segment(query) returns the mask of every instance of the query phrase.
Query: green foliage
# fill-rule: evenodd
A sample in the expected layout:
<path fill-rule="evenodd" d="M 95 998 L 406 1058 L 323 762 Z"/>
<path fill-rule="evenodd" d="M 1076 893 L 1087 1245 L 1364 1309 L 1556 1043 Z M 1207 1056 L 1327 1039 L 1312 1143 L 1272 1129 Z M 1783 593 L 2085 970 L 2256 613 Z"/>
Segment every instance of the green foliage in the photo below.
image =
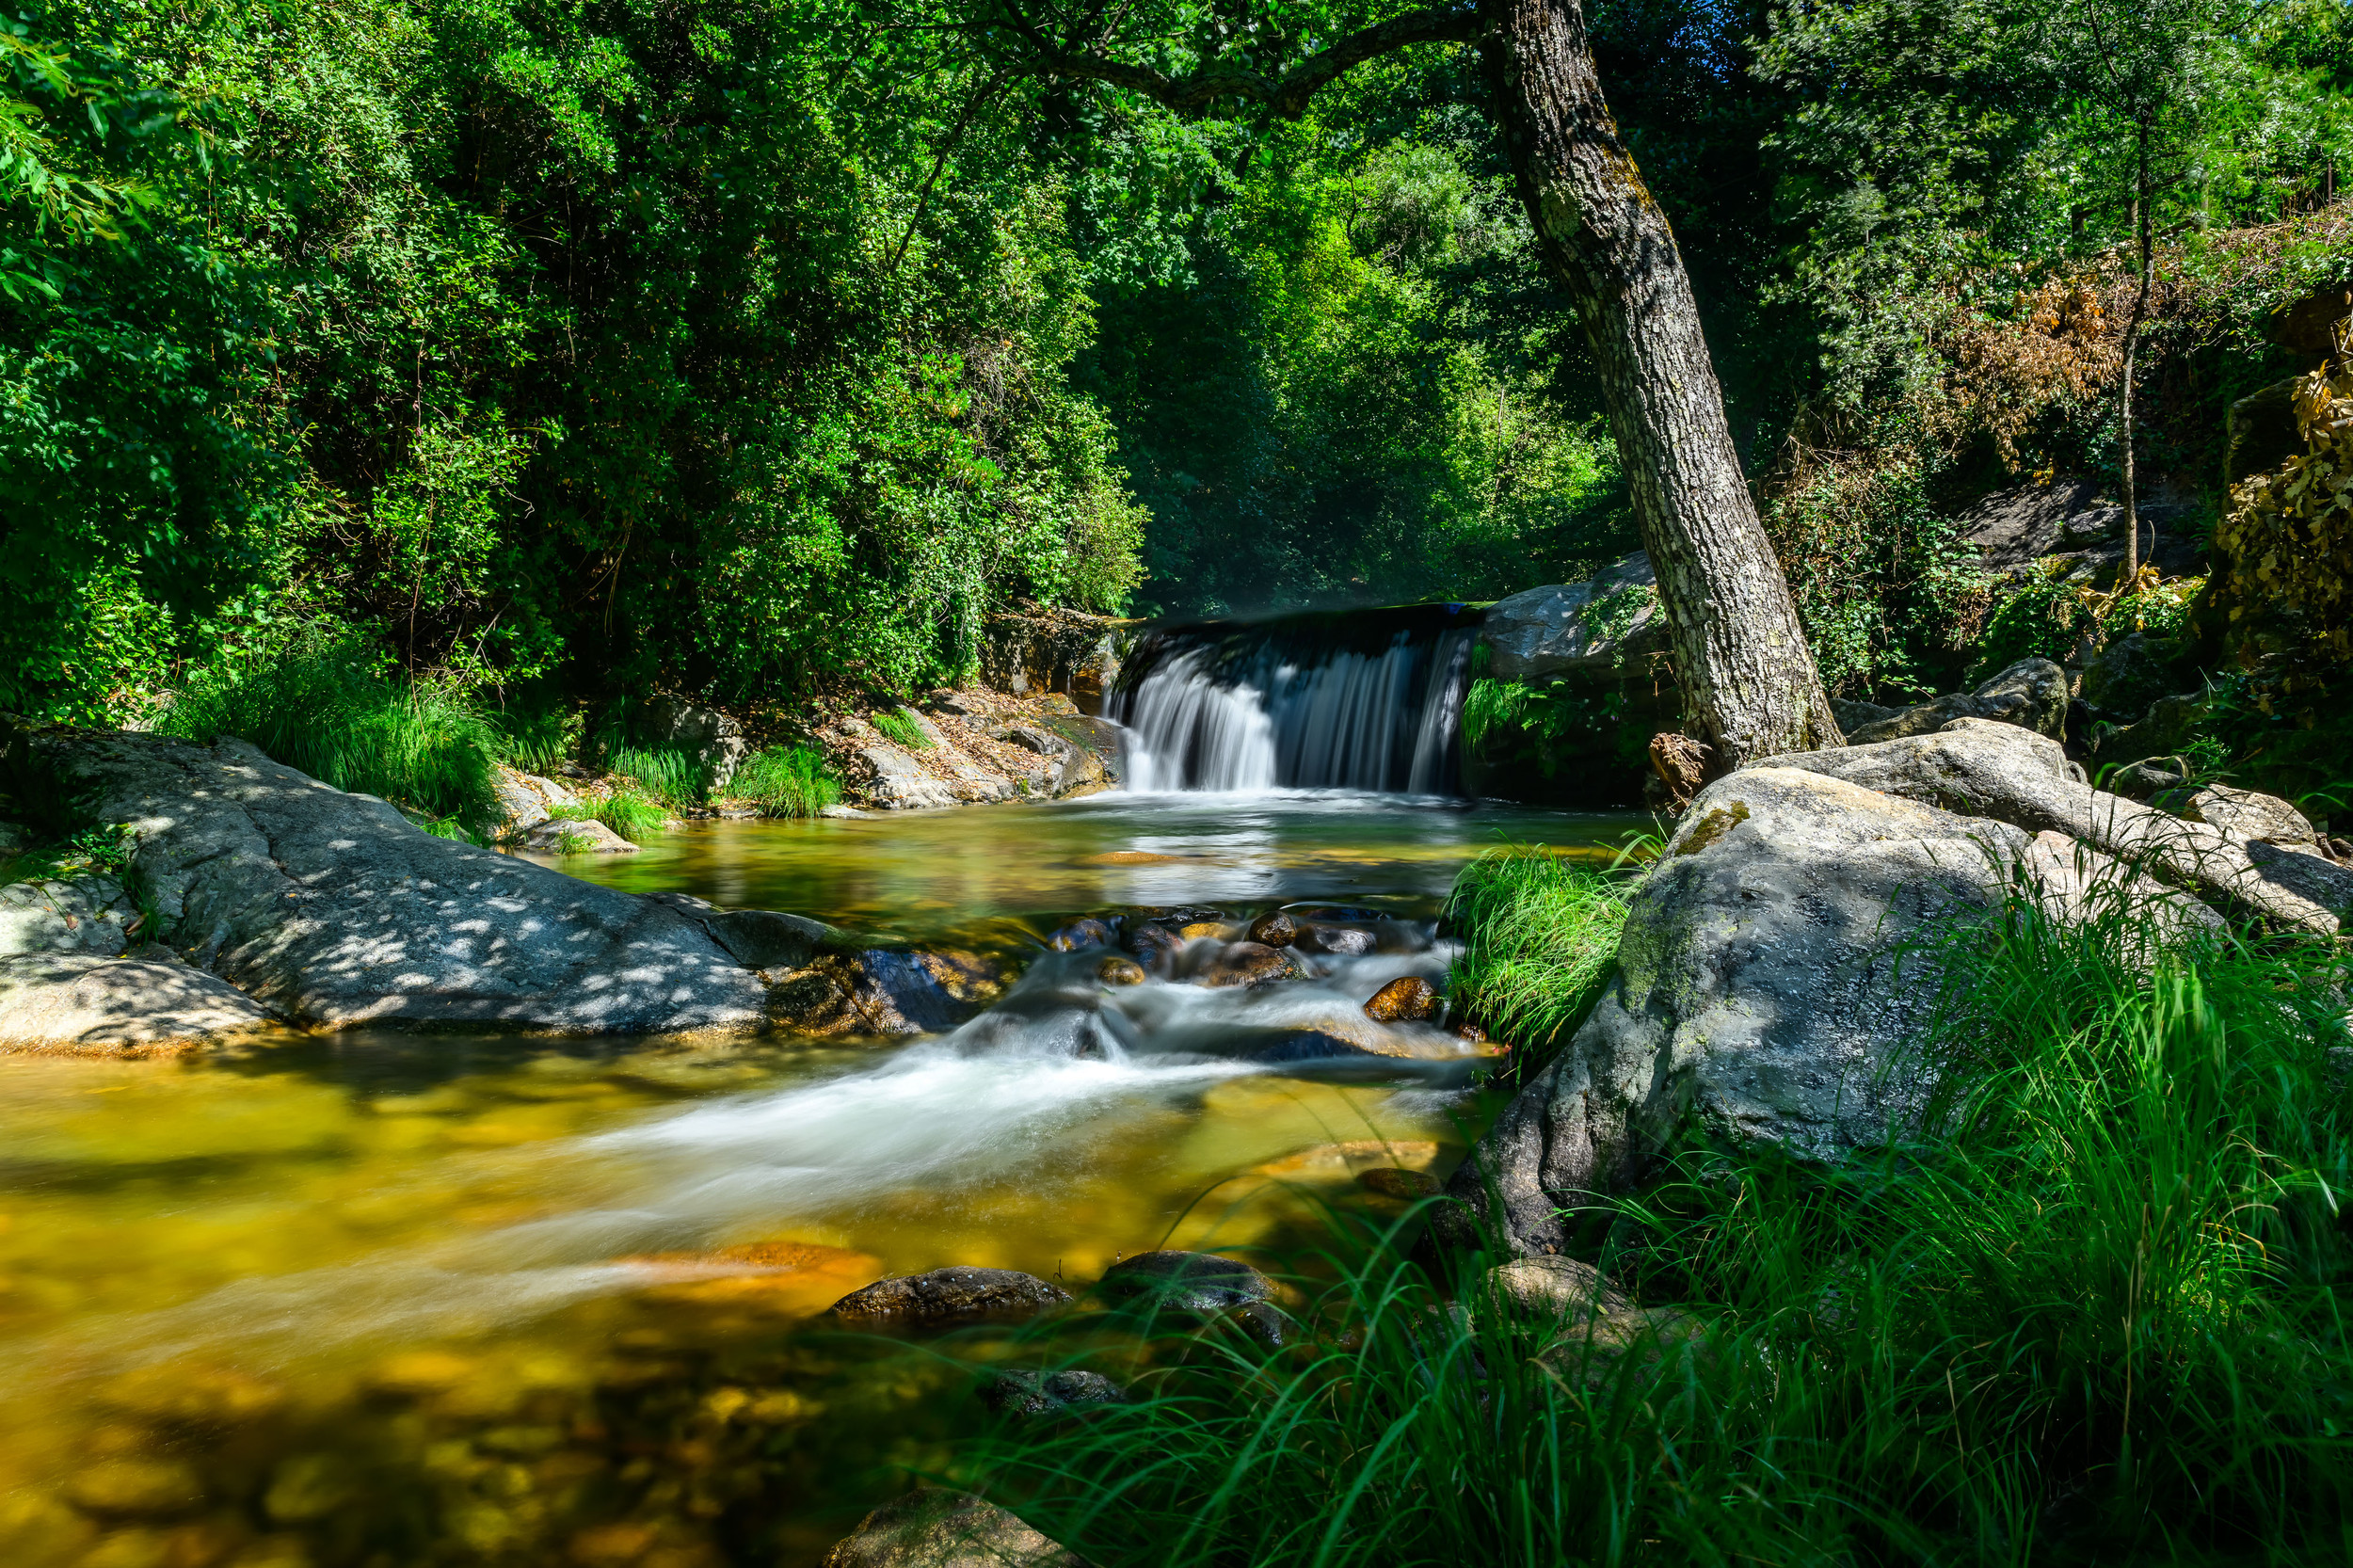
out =
<path fill-rule="evenodd" d="M 878 710 L 870 716 L 874 727 L 885 738 L 904 748 L 918 751 L 929 749 L 932 744 L 912 714 L 904 710 Z"/>
<path fill-rule="evenodd" d="M 812 745 L 772 746 L 744 759 L 726 789 L 727 795 L 757 806 L 765 817 L 813 817 L 840 799 L 840 782 L 826 772 L 824 754 Z"/>
<path fill-rule="evenodd" d="M 635 792 L 648 799 L 673 807 L 697 804 L 707 792 L 707 781 L 700 763 L 694 755 L 676 747 L 648 747 L 616 746 L 604 753 L 604 771 L 637 788 Z"/>
<path fill-rule="evenodd" d="M 208 744 L 224 735 L 248 740 L 276 760 L 345 791 L 377 795 L 433 819 L 448 819 L 474 836 L 487 833 L 501 817 L 491 782 L 499 735 L 463 693 L 444 682 L 387 674 L 382 656 L 360 635 L 346 633 L 300 633 L 274 646 L 247 648 L 224 644 L 208 663 L 188 669 L 177 697 L 156 719 L 158 730 Z"/>
<path fill-rule="evenodd" d="M 2032 568 L 2025 582 L 1989 614 L 1968 679 L 1977 680 L 2019 660 L 2035 657 L 2064 663 L 2073 661 L 2076 646 L 2096 630 L 2098 618 L 2092 597 L 2082 584 L 2068 581 L 2063 562 Z"/>
<path fill-rule="evenodd" d="M 670 816 L 662 800 L 629 782 L 618 782 L 602 792 L 583 797 L 575 801 L 553 803 L 548 808 L 551 818 L 559 821 L 598 821 L 632 843 L 648 842 L 670 825 Z M 558 839 L 565 853 L 575 853 L 587 841 L 566 835 Z"/>
<path fill-rule="evenodd" d="M 2345 1443 L 2353 1359 L 2339 1302 L 2353 1274 L 2341 1208 L 2353 1167 L 2339 956 L 2319 947 L 2263 953 L 2218 939 L 2150 961 L 2140 915 L 2120 899 L 2086 929 L 2056 930 L 2025 902 L 1959 939 L 1929 1044 L 1945 1077 L 1916 1140 L 1838 1166 L 1689 1145 L 1658 1186 L 1590 1214 L 1598 1260 L 1622 1288 L 1687 1315 L 1611 1320 L 1589 1339 L 1577 1322 L 1520 1318 L 1465 1289 L 1456 1298 L 1401 1257 L 1412 1234 L 1335 1236 L 1339 1283 L 1305 1278 L 1295 1343 L 1276 1352 L 1218 1328 L 1160 1344 L 1147 1366 L 1100 1366 L 1135 1383 L 1134 1401 L 1059 1423 L 1011 1423 L 978 1459 L 979 1479 L 1052 1538 L 1098 1564 L 1375 1564 L 1412 1562 L 2293 1561 L 2330 1557 L 2353 1525 L 2353 1461 Z"/>
<path fill-rule="evenodd" d="M 496 732 L 500 760 L 521 771 L 540 775 L 552 774 L 567 762 L 577 759 L 585 727 L 585 714 L 576 708 L 562 704 L 534 706 L 516 704 L 487 715 Z"/>
<path fill-rule="evenodd" d="M 1626 913 L 1626 896 L 1620 879 L 1537 847 L 1513 845 L 1488 850 L 1460 873 L 1450 893 L 1445 919 L 1463 944 L 1449 979 L 1454 1009 L 1514 1049 L 1513 1068 L 1522 1080 L 1532 1078 L 1589 1014 L 1615 960 Z"/>

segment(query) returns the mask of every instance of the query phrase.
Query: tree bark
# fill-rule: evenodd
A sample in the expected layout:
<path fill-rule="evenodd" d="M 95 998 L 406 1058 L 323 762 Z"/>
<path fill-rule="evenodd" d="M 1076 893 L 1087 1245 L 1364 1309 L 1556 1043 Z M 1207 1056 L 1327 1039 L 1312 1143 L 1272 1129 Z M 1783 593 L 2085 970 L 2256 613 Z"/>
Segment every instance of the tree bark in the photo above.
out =
<path fill-rule="evenodd" d="M 2150 152 L 2151 126 L 2144 117 L 2137 136 L 2134 220 L 2138 252 L 2138 280 L 2133 308 L 2126 328 L 2120 407 L 2121 484 L 2127 536 L 2122 572 L 2117 586 L 2119 594 L 2132 592 L 2139 575 L 2140 562 L 2135 443 L 2134 388 L 2137 344 L 2152 286 L 2153 251 Z"/>
<path fill-rule="evenodd" d="M 1545 260 L 1572 296 L 1597 367 L 1642 537 L 1657 576 L 1691 727 L 1714 751 L 1711 771 L 1727 771 L 1760 756 L 1842 744 L 1787 585 L 1740 469 L 1687 272 L 1672 232 L 1620 136 L 1603 92 L 1579 0 L 1484 0 L 1482 39 L 1512 165 Z"/>

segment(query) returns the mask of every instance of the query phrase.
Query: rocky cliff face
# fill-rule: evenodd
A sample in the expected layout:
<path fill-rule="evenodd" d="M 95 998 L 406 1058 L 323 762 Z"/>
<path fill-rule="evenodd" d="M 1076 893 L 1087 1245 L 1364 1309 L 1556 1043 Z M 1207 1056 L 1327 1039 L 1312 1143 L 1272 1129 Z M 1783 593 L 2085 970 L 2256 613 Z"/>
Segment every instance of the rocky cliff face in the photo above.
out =
<path fill-rule="evenodd" d="M 822 728 L 817 735 L 831 766 L 843 782 L 845 803 L 856 808 L 887 810 L 1070 797 L 1090 793 L 1121 782 L 1117 727 L 1082 713 L 1071 698 L 1058 691 L 1025 698 L 984 689 L 936 692 L 919 705 L 841 716 Z"/>

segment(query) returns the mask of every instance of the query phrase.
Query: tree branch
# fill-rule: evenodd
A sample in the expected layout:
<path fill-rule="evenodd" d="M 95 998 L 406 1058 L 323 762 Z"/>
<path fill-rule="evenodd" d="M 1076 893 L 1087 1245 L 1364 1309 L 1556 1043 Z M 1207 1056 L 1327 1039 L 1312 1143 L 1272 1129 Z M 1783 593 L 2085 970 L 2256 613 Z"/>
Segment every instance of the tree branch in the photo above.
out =
<path fill-rule="evenodd" d="M 1198 113 L 1224 97 L 1241 97 L 1261 103 L 1282 119 L 1299 119 L 1314 92 L 1357 64 L 1413 43 L 1472 40 L 1480 24 L 1475 8 L 1467 8 L 1416 11 L 1364 28 L 1305 58 L 1278 76 L 1238 66 L 1213 63 L 1190 75 L 1176 78 L 1150 68 L 1125 64 L 1089 54 L 1065 53 L 1043 48 L 1033 70 L 1041 74 L 1098 81 L 1138 91 L 1177 113 Z M 1035 44 L 1045 43 L 1037 29 L 1011 4 L 1005 7 L 1014 26 Z"/>

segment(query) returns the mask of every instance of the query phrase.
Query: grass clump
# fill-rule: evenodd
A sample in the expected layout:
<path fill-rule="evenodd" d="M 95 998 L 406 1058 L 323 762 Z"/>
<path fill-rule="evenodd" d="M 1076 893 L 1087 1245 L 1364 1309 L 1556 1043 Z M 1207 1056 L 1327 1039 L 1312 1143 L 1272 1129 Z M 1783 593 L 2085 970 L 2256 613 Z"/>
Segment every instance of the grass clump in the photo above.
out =
<path fill-rule="evenodd" d="M 823 753 L 813 746 L 798 744 L 766 748 L 744 760 L 727 788 L 728 795 L 756 806 L 764 817 L 812 817 L 840 800 L 840 782 L 826 772 Z"/>
<path fill-rule="evenodd" d="M 603 792 L 549 805 L 549 817 L 558 821 L 598 821 L 632 843 L 646 843 L 666 828 L 671 818 L 663 803 L 642 790 L 623 782 Z M 568 854 L 581 845 L 563 844 Z"/>
<path fill-rule="evenodd" d="M 682 807 L 699 803 L 706 794 L 706 781 L 700 761 L 692 754 L 676 747 L 638 747 L 616 744 L 605 754 L 605 771 L 627 785 L 636 786 L 634 792 L 664 806 Z"/>
<path fill-rule="evenodd" d="M 248 740 L 276 760 L 345 791 L 382 796 L 466 838 L 488 833 L 501 816 L 491 782 L 500 742 L 494 729 L 460 691 L 443 683 L 389 674 L 381 655 L 358 635 L 315 635 L 264 650 L 225 648 L 184 677 L 181 692 L 156 721 L 158 731 L 209 744 L 225 735 Z"/>
<path fill-rule="evenodd" d="M 886 738 L 904 748 L 920 751 L 930 748 L 931 742 L 909 711 L 902 709 L 877 711 L 871 715 L 874 727 Z"/>
<path fill-rule="evenodd" d="M 1310 1300 L 1296 1344 L 1274 1352 L 1217 1330 L 1154 1349 L 1131 1403 L 1053 1427 L 1008 1427 L 979 1456 L 984 1480 L 1048 1534 L 1096 1563 L 1352 1568 L 1404 1562 L 1789 1563 L 2292 1562 L 2339 1560 L 2353 1532 L 2353 1355 L 2341 1299 L 2353 1281 L 2353 1127 L 2343 955 L 2322 946 L 2259 950 L 2221 937 L 2159 950 L 2121 914 L 2068 930 L 2023 903 L 1936 952 L 1945 988 L 1922 1044 L 1940 1084 L 1915 1124 L 1885 1150 L 1824 1166 L 1756 1147 L 1681 1146 L 1647 1192 L 1577 1214 L 1586 1253 L 1653 1316 L 1611 1315 L 1607 1335 L 1507 1313 L 1481 1294 L 1480 1257 L 1450 1282 L 1402 1260 L 1399 1236 L 1337 1242 L 1353 1266 Z"/>
<path fill-rule="evenodd" d="M 1628 906 L 1622 876 L 1559 857 L 1541 846 L 1509 845 L 1486 851 L 1461 872 L 1449 896 L 1446 920 L 1464 943 L 1449 979 L 1454 1005 L 1495 1036 L 1515 1047 L 1522 1075 L 1549 1056 L 1583 1020 L 1598 997 L 1615 958 Z"/>

